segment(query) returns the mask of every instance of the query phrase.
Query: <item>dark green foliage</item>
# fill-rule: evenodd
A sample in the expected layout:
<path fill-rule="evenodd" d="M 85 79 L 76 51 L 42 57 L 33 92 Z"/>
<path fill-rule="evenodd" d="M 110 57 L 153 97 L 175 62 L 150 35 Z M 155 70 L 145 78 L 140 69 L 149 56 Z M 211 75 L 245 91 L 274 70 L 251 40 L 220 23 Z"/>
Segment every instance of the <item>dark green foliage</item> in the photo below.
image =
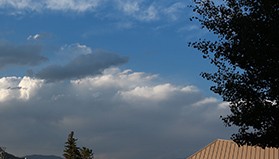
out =
<path fill-rule="evenodd" d="M 93 159 L 94 158 L 93 154 L 94 155 L 92 150 L 88 148 L 84 147 L 83 146 L 80 150 L 80 152 L 82 159 Z"/>
<path fill-rule="evenodd" d="M 74 132 L 72 131 L 69 135 L 66 143 L 65 144 L 65 148 L 64 153 L 63 155 L 65 159 L 81 159 L 81 155 L 80 154 L 79 149 L 76 144 L 77 139 L 74 138 L 73 135 L 74 137 Z"/>
<path fill-rule="evenodd" d="M 92 159 L 94 158 L 93 153 L 94 152 L 90 149 L 85 147 L 79 148 L 76 143 L 77 139 L 74 138 L 74 132 L 72 131 L 69 135 L 66 143 L 65 144 L 65 148 L 64 153 L 63 155 L 65 159 Z"/>
<path fill-rule="evenodd" d="M 211 88 L 212 91 L 222 96 L 224 101 L 230 102 L 231 114 L 222 118 L 227 126 L 235 126 L 239 127 L 238 133 L 232 135 L 232 139 L 239 144 L 257 145 L 263 147 L 279 147 L 279 51 L 279 0 L 223 0 L 223 3 L 216 5 L 212 0 L 193 0 L 195 4 L 192 10 L 197 13 L 196 17 L 191 18 L 191 20 L 195 19 L 199 21 L 202 27 L 207 29 L 217 36 L 217 40 L 201 40 L 197 42 L 189 43 L 190 46 L 199 50 L 203 53 L 203 57 L 208 59 L 219 69 L 214 73 L 201 73 L 203 77 L 216 83 Z"/>

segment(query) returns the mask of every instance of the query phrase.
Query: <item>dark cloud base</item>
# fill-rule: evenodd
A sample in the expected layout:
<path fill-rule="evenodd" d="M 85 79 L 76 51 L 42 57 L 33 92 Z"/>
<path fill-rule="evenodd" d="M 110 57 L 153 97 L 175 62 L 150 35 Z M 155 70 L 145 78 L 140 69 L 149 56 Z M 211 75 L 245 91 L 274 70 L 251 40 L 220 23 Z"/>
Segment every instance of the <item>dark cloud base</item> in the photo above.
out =
<path fill-rule="evenodd" d="M 6 68 L 10 66 L 33 66 L 38 65 L 48 60 L 47 59 L 47 58 L 41 55 L 42 50 L 41 46 L 37 45 L 16 45 L 11 43 L 0 41 L 0 69 L 2 69 Z"/>
<path fill-rule="evenodd" d="M 84 55 L 79 55 L 79 56 L 75 58 L 67 64 L 63 66 L 55 65 L 51 65 L 43 69 L 36 74 L 36 77 L 39 78 L 44 79 L 49 82 L 65 80 L 70 79 L 76 79 L 100 74 L 106 69 L 110 67 L 117 66 L 121 65 L 127 62 L 129 60 L 127 58 L 118 56 L 118 55 L 112 53 L 102 52 L 95 52 L 97 53 L 93 53 Z"/>

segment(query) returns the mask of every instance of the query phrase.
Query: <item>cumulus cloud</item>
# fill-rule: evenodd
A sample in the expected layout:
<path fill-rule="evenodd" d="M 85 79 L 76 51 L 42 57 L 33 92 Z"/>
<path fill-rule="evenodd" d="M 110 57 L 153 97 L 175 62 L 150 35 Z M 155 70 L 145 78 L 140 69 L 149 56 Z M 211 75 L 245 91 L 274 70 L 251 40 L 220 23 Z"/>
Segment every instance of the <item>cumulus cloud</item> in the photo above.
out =
<path fill-rule="evenodd" d="M 104 70 L 107 68 L 114 66 L 118 66 L 127 62 L 127 58 L 118 56 L 117 54 L 99 51 L 90 54 L 91 50 L 87 50 L 87 47 L 84 45 L 77 45 L 78 48 L 83 50 L 87 52 L 78 56 L 65 65 L 51 65 L 43 69 L 36 74 L 36 77 L 47 80 L 48 81 L 57 81 L 69 79 L 74 79 L 81 78 L 89 76 L 93 76 L 99 74 Z"/>
<path fill-rule="evenodd" d="M 18 85 L 19 83 L 19 79 L 16 77 L 5 77 L 0 79 L 0 101 L 11 99 L 17 97 L 15 96 L 19 96 L 18 93 L 14 94 L 10 93 L 15 89 L 15 91 L 17 87 L 18 88 L 20 89 Z"/>
<path fill-rule="evenodd" d="M 6 67 L 11 66 L 17 65 L 18 66 L 34 66 L 46 61 L 48 59 L 40 54 L 42 50 L 41 47 L 37 45 L 17 45 L 10 43 L 0 41 L 0 69 L 2 69 Z"/>
<path fill-rule="evenodd" d="M 195 93 L 196 91 L 196 89 L 195 88 L 191 86 L 183 87 L 179 88 L 167 83 L 163 84 L 154 86 L 143 86 L 135 87 L 134 89 L 126 91 L 119 92 L 121 96 L 129 101 L 133 101 L 135 100 L 137 102 L 143 100 L 147 100 L 156 101 L 160 100 L 161 101 L 167 100 L 171 97 L 181 93 L 187 93 L 187 92 L 191 93 Z"/>
<path fill-rule="evenodd" d="M 36 90 L 40 87 L 43 82 L 42 80 L 33 79 L 29 77 L 22 77 L 24 78 L 18 77 L 4 77 L 0 79 L 0 102 L 6 101 L 9 100 L 19 99 L 23 100 L 27 100 L 35 94 Z"/>
<path fill-rule="evenodd" d="M 224 138 L 227 134 L 219 120 L 219 115 L 226 113 L 226 109 L 219 109 L 218 106 L 221 102 L 204 96 L 195 86 L 184 86 L 167 83 L 158 82 L 157 75 L 149 74 L 142 72 L 135 72 L 131 70 L 121 70 L 117 68 L 111 68 L 105 70 L 100 74 L 93 77 L 87 77 L 66 82 L 62 82 L 48 83 L 43 80 L 27 77 L 6 77 L 0 79 L 1 96 L 0 105 L 0 121 L 1 133 L 0 140 L 2 144 L 9 148 L 9 152 L 13 152 L 18 155 L 22 155 L 38 153 L 61 155 L 63 151 L 63 147 L 68 133 L 72 130 L 74 130 L 78 139 L 78 144 L 93 148 L 96 158 L 101 158 L 128 159 L 132 158 L 137 159 L 143 158 L 148 159 L 157 159 L 184 158 L 188 155 L 206 144 L 216 138 Z M 8 88 L 18 88 L 16 89 L 6 89 Z M 197 103 L 200 103 L 197 108 Z"/>

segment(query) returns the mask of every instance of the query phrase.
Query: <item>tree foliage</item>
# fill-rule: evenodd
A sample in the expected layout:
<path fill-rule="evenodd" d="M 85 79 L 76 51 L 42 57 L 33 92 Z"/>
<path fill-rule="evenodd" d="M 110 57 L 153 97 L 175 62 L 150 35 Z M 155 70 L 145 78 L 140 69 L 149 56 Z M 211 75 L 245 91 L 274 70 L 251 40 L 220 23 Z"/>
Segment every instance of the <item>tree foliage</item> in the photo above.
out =
<path fill-rule="evenodd" d="M 83 146 L 80 150 L 80 152 L 82 159 L 93 159 L 94 157 L 93 151 L 91 149 L 84 147 Z"/>
<path fill-rule="evenodd" d="M 224 101 L 229 102 L 231 113 L 227 116 L 222 118 L 226 126 L 236 126 L 239 128 L 238 132 L 232 135 L 232 139 L 239 144 L 257 145 L 263 147 L 279 147 L 279 50 L 279 0 L 224 0 L 220 3 L 216 4 L 211 0 L 194 0 L 193 11 L 198 14 L 190 19 L 199 21 L 201 26 L 216 35 L 217 38 L 200 40 L 196 42 L 189 43 L 190 46 L 199 50 L 203 53 L 203 57 L 209 59 L 212 64 L 216 66 L 217 71 L 213 73 L 201 73 L 203 77 L 216 83 L 211 88 L 212 91 L 220 95 Z"/>
<path fill-rule="evenodd" d="M 68 136 L 68 138 L 65 144 L 64 154 L 63 155 L 65 159 L 92 159 L 94 158 L 92 149 L 87 148 L 85 147 L 79 148 L 76 143 L 77 139 L 75 138 L 74 137 L 74 133 L 72 130 Z"/>
<path fill-rule="evenodd" d="M 74 132 L 72 131 L 68 136 L 67 142 L 65 144 L 65 148 L 64 153 L 63 155 L 65 159 L 81 159 L 81 154 L 80 156 L 79 148 L 78 148 L 76 143 L 77 139 L 74 138 Z"/>

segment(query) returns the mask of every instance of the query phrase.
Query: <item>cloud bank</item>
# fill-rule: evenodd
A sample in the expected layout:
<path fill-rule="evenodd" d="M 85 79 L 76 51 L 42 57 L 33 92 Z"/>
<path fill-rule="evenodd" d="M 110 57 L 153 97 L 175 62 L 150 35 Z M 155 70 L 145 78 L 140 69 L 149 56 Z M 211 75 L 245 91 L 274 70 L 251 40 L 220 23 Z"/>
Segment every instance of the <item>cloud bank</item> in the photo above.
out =
<path fill-rule="evenodd" d="M 90 53 L 91 49 L 90 51 L 86 46 L 82 45 L 77 45 L 78 48 L 79 46 L 79 50 L 84 50 L 86 54 L 82 54 L 76 57 L 65 65 L 51 65 L 43 69 L 36 74 L 36 77 L 47 80 L 48 81 L 58 81 L 70 79 L 76 79 L 85 77 L 89 76 L 93 76 L 99 74 L 104 70 L 110 67 L 117 66 L 118 66 L 125 63 L 129 60 L 125 57 L 121 57 L 116 54 L 97 51 L 99 52 Z M 73 48 L 72 51 L 74 51 Z"/>
<path fill-rule="evenodd" d="M 20 155 L 39 153 L 61 155 L 67 135 L 71 130 L 75 131 L 79 144 L 93 148 L 97 159 L 138 159 L 142 158 L 149 159 L 157 159 L 184 158 L 188 155 L 215 138 L 225 137 L 227 133 L 221 125 L 218 116 L 227 112 L 227 108 L 216 99 L 203 96 L 199 89 L 192 85 L 184 86 L 158 82 L 157 75 L 149 74 L 142 72 L 135 72 L 131 70 L 121 70 L 117 68 L 106 69 L 100 74 L 93 77 L 86 77 L 66 82 L 60 82 L 48 83 L 43 80 L 29 77 L 4 77 L 0 79 L 0 124 L 1 130 L 0 143 L 8 147 L 8 151 Z"/>
<path fill-rule="evenodd" d="M 0 69 L 2 69 L 11 66 L 33 66 L 38 65 L 47 60 L 47 58 L 41 55 L 41 51 L 42 51 L 41 47 L 37 45 L 16 45 L 11 43 L 0 41 Z"/>

